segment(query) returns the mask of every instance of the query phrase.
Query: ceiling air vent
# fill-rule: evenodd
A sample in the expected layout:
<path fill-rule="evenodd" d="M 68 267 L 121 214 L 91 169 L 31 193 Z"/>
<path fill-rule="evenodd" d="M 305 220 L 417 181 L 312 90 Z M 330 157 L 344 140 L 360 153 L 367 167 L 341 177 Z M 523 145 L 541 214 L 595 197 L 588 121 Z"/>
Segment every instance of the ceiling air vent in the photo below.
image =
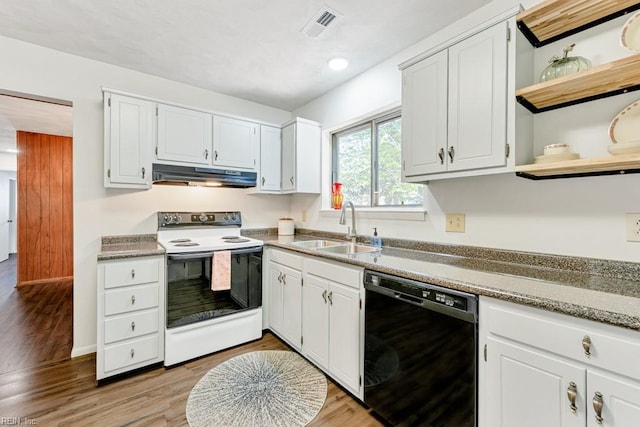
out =
<path fill-rule="evenodd" d="M 308 37 L 313 38 L 317 38 L 331 25 L 335 25 L 336 19 L 342 17 L 342 14 L 332 9 L 326 5 L 323 5 L 314 15 L 310 21 L 302 28 L 301 32 Z"/>

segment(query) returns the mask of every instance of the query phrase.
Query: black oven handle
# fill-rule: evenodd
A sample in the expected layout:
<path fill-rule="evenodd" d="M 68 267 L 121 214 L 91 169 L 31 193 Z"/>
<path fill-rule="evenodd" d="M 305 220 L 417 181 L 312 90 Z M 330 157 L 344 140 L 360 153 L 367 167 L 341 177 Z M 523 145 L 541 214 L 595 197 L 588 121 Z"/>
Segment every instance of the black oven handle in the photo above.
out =
<path fill-rule="evenodd" d="M 170 261 L 179 260 L 185 260 L 203 258 L 211 258 L 215 253 L 221 251 L 209 251 L 205 252 L 195 252 L 175 254 L 168 254 L 166 258 Z M 254 253 L 258 253 L 262 251 L 262 246 L 253 247 L 240 249 L 234 249 L 230 250 L 231 255 L 237 255 Z"/>

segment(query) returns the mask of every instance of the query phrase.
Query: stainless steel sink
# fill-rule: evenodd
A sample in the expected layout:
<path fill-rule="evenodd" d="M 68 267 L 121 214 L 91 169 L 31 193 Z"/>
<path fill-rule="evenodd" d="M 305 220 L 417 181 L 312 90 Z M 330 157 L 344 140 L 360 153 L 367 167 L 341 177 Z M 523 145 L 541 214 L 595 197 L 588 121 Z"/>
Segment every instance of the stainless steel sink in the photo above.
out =
<path fill-rule="evenodd" d="M 329 247 L 332 247 L 340 245 L 344 245 L 344 242 L 339 242 L 327 240 L 309 240 L 305 241 L 300 241 L 292 242 L 291 245 L 302 248 L 311 249 L 321 249 Z"/>
<path fill-rule="evenodd" d="M 375 252 L 380 249 L 375 247 L 364 245 L 354 244 L 348 243 L 350 244 L 344 244 L 333 246 L 317 248 L 318 251 L 330 253 L 351 255 L 359 253 Z"/>

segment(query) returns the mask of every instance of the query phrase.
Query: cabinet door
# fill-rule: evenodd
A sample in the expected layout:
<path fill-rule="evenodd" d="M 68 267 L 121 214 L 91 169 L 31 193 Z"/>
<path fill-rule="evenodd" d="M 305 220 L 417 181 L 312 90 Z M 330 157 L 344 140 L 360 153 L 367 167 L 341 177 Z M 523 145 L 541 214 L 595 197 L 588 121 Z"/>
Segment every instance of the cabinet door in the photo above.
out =
<path fill-rule="evenodd" d="M 360 325 L 360 298 L 358 290 L 335 283 L 331 283 L 329 291 L 330 314 L 329 319 L 329 371 L 341 382 L 355 391 L 359 391 L 359 379 L 360 371 L 359 367 Z"/>
<path fill-rule="evenodd" d="M 309 123 L 299 118 L 296 124 L 295 139 L 295 189 L 297 193 L 321 193 L 321 130 L 319 125 L 314 123 Z"/>
<path fill-rule="evenodd" d="M 488 336 L 487 341 L 486 383 L 487 388 L 481 401 L 481 411 L 486 410 L 486 425 L 493 427 L 528 427 L 553 426 L 571 427 L 584 426 L 586 422 L 586 375 L 585 368 L 577 364 L 570 363 L 546 353 L 538 352 L 493 338 Z M 572 382 L 576 384 L 576 411 L 572 412 L 567 394 Z"/>
<path fill-rule="evenodd" d="M 445 171 L 447 167 L 447 65 L 448 52 L 444 50 L 408 68 L 403 71 L 402 112 L 402 143 L 403 177 L 412 176 Z"/>
<path fill-rule="evenodd" d="M 592 427 L 635 427 L 640 425 L 640 382 L 632 380 L 628 378 L 620 377 L 607 373 L 589 370 L 587 374 L 587 426 Z M 594 404 L 602 396 L 602 410 L 600 414 L 602 418 L 601 423 L 598 422 L 597 415 Z M 596 396 L 597 392 L 601 396 Z"/>
<path fill-rule="evenodd" d="M 254 123 L 236 119 L 214 116 L 213 157 L 213 165 L 227 167 L 255 170 L 257 161 L 257 155 L 259 147 L 259 140 L 258 125 Z"/>
<path fill-rule="evenodd" d="M 305 282 L 303 288 L 303 316 L 302 320 L 303 330 L 303 354 L 307 357 L 313 360 L 325 370 L 329 370 L 329 327 L 328 282 L 312 275 L 305 275 Z"/>
<path fill-rule="evenodd" d="M 260 126 L 260 171 L 259 186 L 260 190 L 269 191 L 279 191 L 281 178 L 281 132 L 279 128 L 267 126 Z"/>
<path fill-rule="evenodd" d="M 281 159 L 282 163 L 281 172 L 282 186 L 281 188 L 283 192 L 293 192 L 296 188 L 295 174 L 296 166 L 296 124 L 294 123 L 287 126 L 282 129 L 282 155 Z"/>
<path fill-rule="evenodd" d="M 300 349 L 302 333 L 302 279 L 300 271 L 282 266 L 283 275 L 282 278 L 283 287 L 283 325 L 282 332 L 284 336 L 295 349 Z"/>
<path fill-rule="evenodd" d="M 269 266 L 269 327 L 275 332 L 282 335 L 283 327 L 283 287 L 281 282 L 282 270 L 280 265 L 270 261 Z"/>
<path fill-rule="evenodd" d="M 452 150 L 453 160 L 449 159 L 448 171 L 463 170 L 498 166 L 506 164 L 506 113 L 507 91 L 507 23 L 503 22 L 458 43 L 449 48 L 449 94 L 448 139 L 449 150 Z"/>
<path fill-rule="evenodd" d="M 114 94 L 105 94 L 105 123 L 106 127 L 105 154 L 105 187 L 149 188 L 151 184 L 151 159 L 152 147 L 153 103 L 147 101 Z"/>
<path fill-rule="evenodd" d="M 158 151 L 157 156 L 159 160 L 164 160 L 206 165 L 211 165 L 212 118 L 211 114 L 163 104 L 158 104 Z"/>

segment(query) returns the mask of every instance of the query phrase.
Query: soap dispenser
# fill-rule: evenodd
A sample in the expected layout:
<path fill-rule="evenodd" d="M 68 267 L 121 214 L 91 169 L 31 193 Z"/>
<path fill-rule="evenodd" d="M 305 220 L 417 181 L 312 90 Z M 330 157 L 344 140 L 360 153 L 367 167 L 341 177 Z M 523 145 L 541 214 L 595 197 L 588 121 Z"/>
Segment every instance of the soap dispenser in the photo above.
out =
<path fill-rule="evenodd" d="M 379 237 L 377 232 L 377 228 L 373 228 L 374 232 L 370 242 L 372 247 L 381 248 L 382 246 L 382 242 L 381 237 Z"/>

